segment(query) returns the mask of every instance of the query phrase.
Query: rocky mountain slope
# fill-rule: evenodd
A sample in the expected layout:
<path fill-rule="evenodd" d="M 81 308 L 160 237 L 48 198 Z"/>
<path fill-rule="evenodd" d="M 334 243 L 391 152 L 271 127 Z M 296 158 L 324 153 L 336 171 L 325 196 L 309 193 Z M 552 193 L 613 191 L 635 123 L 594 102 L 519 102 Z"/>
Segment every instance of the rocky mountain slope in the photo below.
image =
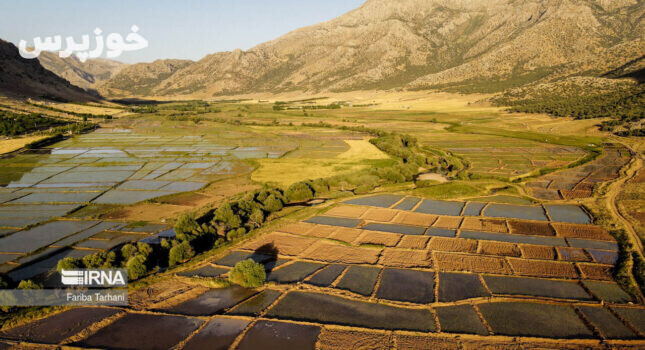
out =
<path fill-rule="evenodd" d="M 21 57 L 17 47 L 11 43 L 0 40 L 0 94 L 13 97 L 21 97 L 44 98 L 68 101 L 86 101 L 95 100 L 96 98 L 80 88 L 73 85 L 68 81 L 46 69 L 41 65 L 38 59 L 26 59 Z"/>
<path fill-rule="evenodd" d="M 95 59 L 89 59 L 85 62 L 81 62 L 77 57 L 71 56 L 67 58 L 60 58 L 57 53 L 49 52 L 44 51 L 40 54 L 38 59 L 43 67 L 49 70 L 72 83 L 72 84 L 85 89 L 94 89 L 95 85 L 100 82 L 108 79 L 128 65 L 127 64 L 112 60 L 99 58 Z"/>
<path fill-rule="evenodd" d="M 166 60 L 157 60 L 151 63 L 140 63 L 131 65 L 124 68 L 108 80 L 102 82 L 96 85 L 97 90 L 103 95 L 113 97 L 143 96 L 153 94 L 153 89 L 178 71 L 189 66 L 193 62 L 189 60 L 168 59 Z"/>
<path fill-rule="evenodd" d="M 499 91 L 536 81 L 544 82 L 575 75 L 600 76 L 610 71 L 642 65 L 645 48 L 645 1 L 635 0 L 368 0 L 359 8 L 328 22 L 302 28 L 246 51 L 221 52 L 209 55 L 172 73 L 167 69 L 147 71 L 145 88 L 137 91 L 143 95 L 189 95 L 200 97 L 259 91 L 336 91 L 366 89 L 382 89 L 402 87 L 414 89 L 441 88 L 465 91 Z M 138 68 L 130 67 L 103 86 L 127 90 L 128 79 L 124 77 Z"/>

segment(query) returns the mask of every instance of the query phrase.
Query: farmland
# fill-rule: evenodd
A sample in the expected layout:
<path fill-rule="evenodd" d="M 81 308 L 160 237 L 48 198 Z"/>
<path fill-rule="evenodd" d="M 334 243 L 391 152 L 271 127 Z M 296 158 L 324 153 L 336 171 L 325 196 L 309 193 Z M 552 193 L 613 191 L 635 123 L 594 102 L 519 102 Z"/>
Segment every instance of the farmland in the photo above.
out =
<path fill-rule="evenodd" d="M 301 109 L 302 102 L 284 102 L 284 110 L 259 100 L 159 103 L 154 109 L 63 105 L 21 107 L 51 112 L 110 113 L 115 118 L 102 120 L 100 129 L 47 145 L 15 152 L 0 159 L 0 272 L 15 281 L 30 279 L 51 287 L 57 282 L 53 272 L 60 260 L 84 261 L 113 252 L 123 254 L 124 244 L 142 242 L 159 249 L 163 242 L 187 243 L 194 254 L 172 264 L 160 262 L 131 284 L 129 307 L 74 308 L 13 320 L 0 330 L 0 343 L 65 345 L 86 348 L 173 347 L 195 349 L 214 344 L 221 347 L 342 348 L 354 343 L 376 348 L 470 347 L 485 344 L 503 348 L 512 343 L 528 347 L 642 347 L 644 337 L 642 295 L 630 264 L 631 285 L 615 277 L 625 260 L 625 245 L 609 212 L 600 220 L 599 189 L 622 176 L 620 171 L 636 155 L 626 147 L 589 131 L 588 121 L 563 120 L 561 125 L 543 116 L 509 114 L 461 96 L 373 95 L 353 99 L 353 104 L 369 107 L 350 107 L 351 96 L 338 93 L 313 102 L 323 107 L 343 100 L 342 108 Z M 248 258 L 265 266 L 266 283 L 257 289 L 231 285 L 227 278 L 234 266 Z M 183 240 L 176 230 L 180 213 L 195 218 L 201 237 Z M 621 210 L 638 219 L 639 185 L 634 177 Z M 437 174 L 448 182 L 417 179 L 418 173 Z M 156 338 L 154 344 L 130 342 L 134 335 Z M 268 197 L 279 198 L 277 208 L 269 210 Z M 205 249 L 199 246 L 209 234 L 215 237 Z M 73 322 L 82 311 L 81 323 Z"/>

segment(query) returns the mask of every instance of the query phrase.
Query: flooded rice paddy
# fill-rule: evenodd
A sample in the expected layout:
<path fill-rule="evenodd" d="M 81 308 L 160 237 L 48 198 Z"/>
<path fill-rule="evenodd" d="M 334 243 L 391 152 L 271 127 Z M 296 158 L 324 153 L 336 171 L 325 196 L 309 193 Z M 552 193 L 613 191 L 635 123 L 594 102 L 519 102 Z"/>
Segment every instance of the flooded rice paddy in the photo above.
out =
<path fill-rule="evenodd" d="M 602 228 L 583 222 L 587 215 L 581 208 L 570 206 L 530 206 L 494 207 L 495 218 L 486 215 L 492 203 L 431 201 L 416 211 L 426 199 L 391 195 L 336 204 L 320 215 L 278 227 L 277 231 L 255 237 L 223 255 L 217 255 L 174 275 L 187 287 L 145 308 L 146 314 L 123 308 L 119 318 L 71 344 L 87 347 L 151 348 L 181 346 L 192 349 L 215 346 L 242 348 L 270 347 L 308 349 L 323 348 L 327 338 L 346 332 L 343 339 L 363 339 L 370 344 L 380 337 L 403 343 L 414 337 L 426 345 L 439 341 L 459 342 L 468 340 L 513 342 L 516 337 L 531 337 L 530 342 L 560 339 L 593 347 L 611 340 L 642 342 L 645 336 L 641 328 L 645 310 L 613 281 L 611 264 L 617 257 L 615 240 Z M 252 291 L 238 286 L 215 289 L 191 282 L 190 278 L 225 277 L 237 262 L 250 258 L 266 267 L 268 284 Z M 167 231 L 158 226 L 124 227 L 101 223 L 106 229 L 93 236 L 92 240 L 111 240 L 112 234 L 146 235 L 151 236 Z M 152 344 L 130 343 L 119 337 L 109 344 L 110 334 L 151 337 L 160 332 L 164 334 Z M 24 341 L 46 342 L 29 332 Z M 156 233 L 139 233 L 134 230 L 150 231 L 161 230 Z M 15 339 L 8 332 L 0 338 Z M 61 317 L 61 327 L 70 321 Z M 399 204 L 416 202 L 415 206 Z M 270 244 L 272 249 L 259 249 Z"/>
<path fill-rule="evenodd" d="M 93 133 L 77 136 L 44 148 L 24 151 L 0 159 L 0 271 L 15 279 L 30 278 L 51 270 L 61 258 L 69 256 L 81 257 L 100 251 L 105 251 L 127 242 L 142 240 L 148 243 L 158 242 L 162 237 L 171 237 L 175 234 L 165 225 L 156 224 L 128 227 L 124 223 L 89 220 L 60 220 L 71 213 L 86 205 L 127 205 L 178 193 L 198 190 L 220 178 L 249 172 L 252 168 L 243 160 L 254 158 L 279 158 L 289 149 L 274 147 L 250 147 L 230 145 L 219 145 L 202 136 L 169 136 L 133 133 L 128 130 L 100 129 Z"/>

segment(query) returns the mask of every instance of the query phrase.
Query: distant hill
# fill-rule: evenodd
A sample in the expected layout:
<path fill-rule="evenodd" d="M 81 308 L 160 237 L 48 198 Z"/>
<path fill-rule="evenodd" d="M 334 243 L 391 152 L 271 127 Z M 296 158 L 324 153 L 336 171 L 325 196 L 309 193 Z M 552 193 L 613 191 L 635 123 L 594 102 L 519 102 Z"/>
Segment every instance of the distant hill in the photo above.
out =
<path fill-rule="evenodd" d="M 72 83 L 72 84 L 85 89 L 94 89 L 96 84 L 110 78 L 128 65 L 127 64 L 111 60 L 101 58 L 85 60 L 87 62 L 82 62 L 73 55 L 67 58 L 60 58 L 57 53 L 49 52 L 41 52 L 38 59 L 43 67 L 49 70 Z"/>
<path fill-rule="evenodd" d="M 17 47 L 13 44 L 0 39 L 0 94 L 8 96 L 17 97 L 45 98 L 50 99 L 68 101 L 87 101 L 96 100 L 97 98 L 43 67 L 40 63 L 38 59 L 26 59 L 21 57 Z"/>
<path fill-rule="evenodd" d="M 175 73 L 193 63 L 193 61 L 188 60 L 168 59 L 166 60 L 157 60 L 151 63 L 139 63 L 128 66 L 122 69 L 116 74 L 109 79 L 96 85 L 97 90 L 102 94 L 107 96 L 114 97 L 144 96 L 152 94 L 155 87 L 162 83 L 165 79 L 169 79 Z"/>
<path fill-rule="evenodd" d="M 454 90 L 464 92 L 497 92 L 535 82 L 549 82 L 575 75 L 600 76 L 617 70 L 625 74 L 638 70 L 645 49 L 645 1 L 633 0 L 368 0 L 359 8 L 330 21 L 299 29 L 246 51 L 218 52 L 193 63 L 185 62 L 167 67 L 167 60 L 146 65 L 129 67 L 103 84 L 103 92 L 110 94 L 114 91 L 147 95 L 187 95 L 206 98 L 226 94 L 268 91 L 338 91 L 393 88 Z M 143 82 L 130 89 L 130 82 Z"/>

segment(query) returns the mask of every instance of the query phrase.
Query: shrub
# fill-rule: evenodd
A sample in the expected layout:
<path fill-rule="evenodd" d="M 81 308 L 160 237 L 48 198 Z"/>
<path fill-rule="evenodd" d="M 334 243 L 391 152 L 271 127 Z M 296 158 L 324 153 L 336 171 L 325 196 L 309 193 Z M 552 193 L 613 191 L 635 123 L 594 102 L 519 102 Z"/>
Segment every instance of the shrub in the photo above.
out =
<path fill-rule="evenodd" d="M 174 227 L 176 234 L 189 234 L 194 232 L 199 229 L 199 225 L 194 218 L 186 214 L 179 215 L 179 217 Z"/>
<path fill-rule="evenodd" d="M 309 200 L 313 198 L 314 194 L 310 186 L 303 182 L 298 182 L 293 184 L 286 190 L 285 194 L 289 202 L 297 202 Z"/>
<path fill-rule="evenodd" d="M 415 183 L 416 188 L 424 188 L 439 184 L 441 182 L 439 182 L 435 180 L 417 180 Z"/>
<path fill-rule="evenodd" d="M 229 231 L 226 236 L 228 241 L 231 241 L 243 236 L 246 232 L 246 229 L 244 228 L 237 228 L 239 229 L 234 229 Z"/>
<path fill-rule="evenodd" d="M 31 290 L 36 289 L 42 289 L 43 287 L 42 285 L 34 282 L 30 280 L 24 280 L 20 282 L 17 288 L 18 289 L 26 290 L 31 289 Z"/>
<path fill-rule="evenodd" d="M 229 274 L 229 280 L 234 283 L 247 288 L 255 288 L 263 285 L 266 278 L 266 273 L 263 265 L 252 260 L 253 259 L 248 259 L 239 262 L 236 264 Z"/>
<path fill-rule="evenodd" d="M 264 209 L 268 212 L 275 212 L 280 211 L 283 207 L 283 202 L 279 198 L 272 194 L 272 195 L 268 196 L 264 202 Z"/>
<path fill-rule="evenodd" d="M 177 264 L 185 261 L 193 257 L 195 253 L 190 245 L 187 241 L 174 245 L 169 252 L 169 266 L 173 266 Z"/>
<path fill-rule="evenodd" d="M 69 270 L 74 269 L 82 267 L 82 266 L 81 262 L 77 259 L 72 257 L 66 257 L 66 258 L 59 260 L 57 264 L 57 271 L 59 271 L 64 270 L 62 269 Z"/>
<path fill-rule="evenodd" d="M 136 248 L 133 244 L 127 243 L 129 244 L 125 244 L 121 249 L 121 254 L 125 260 L 128 260 L 136 254 Z"/>
<path fill-rule="evenodd" d="M 146 261 L 146 257 L 140 254 L 138 254 L 131 258 L 130 258 L 126 264 L 126 268 L 129 280 L 134 280 L 138 279 L 143 276 L 147 273 Z"/>
<path fill-rule="evenodd" d="M 116 258 L 116 254 L 113 252 L 98 252 L 100 253 L 95 253 L 84 257 L 82 260 L 84 267 L 89 268 L 107 268 L 111 267 L 115 264 Z"/>
<path fill-rule="evenodd" d="M 167 239 L 163 238 L 161 241 L 160 245 L 163 249 L 168 250 L 172 249 L 171 248 L 170 240 L 169 242 Z"/>
<path fill-rule="evenodd" d="M 226 203 L 217 209 L 214 214 L 216 220 L 225 224 L 230 228 L 237 228 L 242 225 L 242 221 L 240 217 L 234 212 L 230 203 Z"/>
<path fill-rule="evenodd" d="M 255 228 L 261 226 L 265 219 L 264 214 L 262 210 L 258 208 L 254 208 L 256 209 L 253 209 L 249 217 L 248 221 L 249 225 Z"/>
<path fill-rule="evenodd" d="M 330 186 L 328 182 L 324 179 L 320 178 L 322 179 L 318 179 L 311 181 L 308 182 L 309 185 L 313 190 L 316 195 L 329 192 L 330 190 Z"/>
<path fill-rule="evenodd" d="M 147 259 L 152 253 L 153 251 L 152 247 L 149 244 L 141 242 L 137 242 L 137 251 Z"/>

